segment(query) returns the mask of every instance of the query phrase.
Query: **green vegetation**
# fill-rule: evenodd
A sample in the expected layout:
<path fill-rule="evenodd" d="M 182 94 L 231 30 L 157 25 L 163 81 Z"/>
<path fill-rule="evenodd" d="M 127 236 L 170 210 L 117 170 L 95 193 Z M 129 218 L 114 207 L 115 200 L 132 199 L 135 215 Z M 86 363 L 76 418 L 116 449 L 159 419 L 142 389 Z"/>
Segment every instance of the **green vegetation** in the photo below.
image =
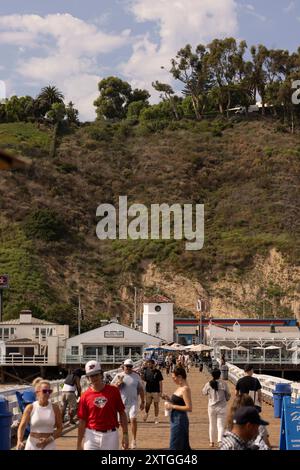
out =
<path fill-rule="evenodd" d="M 46 270 L 43 272 L 42 264 L 36 255 L 32 242 L 27 239 L 19 225 L 2 221 L 0 225 L 0 259 L 1 271 L 9 275 L 10 279 L 10 288 L 4 292 L 4 310 L 5 318 L 13 318 L 17 316 L 22 308 L 31 308 L 34 315 L 43 317 L 46 308 L 51 302 L 54 297 L 47 284 L 46 279 Z"/>
<path fill-rule="evenodd" d="M 46 241 L 55 241 L 63 239 L 67 235 L 67 231 L 65 226 L 63 222 L 57 214 L 53 210 L 47 209 L 43 209 L 32 212 L 27 218 L 24 223 L 24 230 L 26 234 L 29 238 L 34 238 Z"/>
<path fill-rule="evenodd" d="M 40 316 L 54 318 L 56 307 L 60 318 L 66 318 L 76 330 L 76 319 L 70 320 L 76 309 L 76 292 L 82 292 L 83 304 L 87 305 L 85 326 L 91 325 L 100 313 L 121 314 L 132 311 L 132 304 L 121 298 L 122 288 L 127 285 L 140 285 L 145 262 L 152 261 L 164 271 L 175 272 L 199 281 L 208 287 L 233 271 L 238 284 L 250 269 L 257 254 L 266 256 L 273 247 L 282 253 L 291 267 L 300 263 L 299 194 L 298 182 L 300 167 L 298 135 L 278 133 L 272 121 L 237 122 L 225 119 L 197 121 L 180 120 L 172 130 L 169 126 L 157 133 L 139 134 L 140 125 L 133 126 L 125 120 L 120 122 L 99 121 L 79 128 L 74 133 L 63 136 L 55 160 L 37 158 L 39 166 L 28 175 L 22 171 L 0 174 L 4 190 L 1 194 L 2 211 L 7 220 L 6 229 L 1 231 L 1 271 L 10 273 L 13 287 L 6 294 L 6 316 L 16 316 L 20 306 L 35 306 Z M 128 203 L 141 202 L 148 206 L 152 203 L 205 203 L 205 247 L 199 252 L 185 252 L 184 241 L 141 240 L 137 241 L 99 241 L 95 234 L 97 205 L 103 202 L 117 203 L 120 194 L 128 194 Z M 237 308 L 259 314 L 288 314 L 288 309 L 279 303 L 284 295 L 274 281 L 274 286 L 266 286 L 254 305 L 234 303 Z M 0 124 L 0 136 L 4 135 L 1 129 L 11 129 L 6 138 L 18 148 L 18 138 L 13 139 L 12 126 L 24 133 L 31 129 L 33 149 L 40 132 L 42 140 L 46 134 L 35 129 L 33 124 Z M 21 280 L 23 271 L 28 282 L 23 286 Z"/>
<path fill-rule="evenodd" d="M 39 129 L 36 124 L 32 123 L 17 122 L 13 123 L 1 124 L 0 129 L 0 148 L 12 149 L 29 156 L 42 156 L 48 154 L 50 141 L 50 136 L 47 129 Z"/>

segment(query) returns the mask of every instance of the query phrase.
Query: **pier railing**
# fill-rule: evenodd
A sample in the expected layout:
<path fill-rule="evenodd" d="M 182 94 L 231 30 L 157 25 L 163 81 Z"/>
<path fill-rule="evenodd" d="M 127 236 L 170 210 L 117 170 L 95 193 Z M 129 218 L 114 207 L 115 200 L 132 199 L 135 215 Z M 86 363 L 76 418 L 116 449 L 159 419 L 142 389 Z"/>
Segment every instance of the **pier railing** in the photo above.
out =
<path fill-rule="evenodd" d="M 25 385 L 24 386 L 20 385 L 21 386 L 15 386 L 9 389 L 3 390 L 5 391 L 0 391 L 0 395 L 5 397 L 9 403 L 9 409 L 13 414 L 13 428 L 17 428 L 22 414 L 19 407 L 16 395 L 16 391 L 23 392 L 32 388 L 31 386 Z M 51 395 L 51 401 L 60 403 L 61 399 L 62 389 L 64 380 L 53 380 L 55 381 L 50 381 L 51 387 L 53 391 Z M 88 386 L 88 381 L 84 375 L 81 379 L 81 384 L 83 392 Z M 122 370 L 121 368 L 117 368 L 106 372 L 104 374 L 108 374 L 112 376 L 112 377 Z M 134 370 L 138 370 L 142 362 L 141 360 L 134 362 Z"/>
<path fill-rule="evenodd" d="M 12 355 L 0 356 L 0 365 L 3 366 L 16 365 L 20 366 L 25 365 L 23 366 L 40 365 L 49 365 L 48 357 L 44 355 L 27 356 L 16 354 L 10 354 Z"/>
<path fill-rule="evenodd" d="M 130 358 L 134 361 L 138 361 L 142 359 L 142 356 L 137 354 L 133 355 L 127 354 L 129 355 L 75 355 L 71 355 L 63 353 L 61 357 L 61 364 L 84 364 L 90 360 L 94 360 L 98 361 L 102 364 L 122 364 L 126 359 Z"/>

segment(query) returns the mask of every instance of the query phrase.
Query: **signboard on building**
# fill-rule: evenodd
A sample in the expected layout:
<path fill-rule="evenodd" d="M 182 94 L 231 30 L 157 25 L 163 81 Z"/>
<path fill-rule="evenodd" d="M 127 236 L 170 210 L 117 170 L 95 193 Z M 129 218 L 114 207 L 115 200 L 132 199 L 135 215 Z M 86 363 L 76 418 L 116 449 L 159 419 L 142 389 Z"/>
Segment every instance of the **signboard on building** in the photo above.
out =
<path fill-rule="evenodd" d="M 281 420 L 280 446 L 280 450 L 300 450 L 300 400 L 296 403 L 291 403 L 290 397 L 283 397 L 283 402 Z"/>
<path fill-rule="evenodd" d="M 104 331 L 104 337 L 107 338 L 124 338 L 124 331 Z"/>
<path fill-rule="evenodd" d="M 0 276 L 0 289 L 7 288 L 9 287 L 9 276 L 5 274 L 1 275 Z"/>

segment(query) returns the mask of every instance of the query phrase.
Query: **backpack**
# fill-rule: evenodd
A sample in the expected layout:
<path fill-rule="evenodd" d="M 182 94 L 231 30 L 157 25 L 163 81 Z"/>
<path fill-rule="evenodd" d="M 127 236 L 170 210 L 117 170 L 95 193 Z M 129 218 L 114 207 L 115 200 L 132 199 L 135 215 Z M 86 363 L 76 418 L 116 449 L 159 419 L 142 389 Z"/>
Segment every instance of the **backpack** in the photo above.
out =
<path fill-rule="evenodd" d="M 64 381 L 64 384 L 71 386 L 74 386 L 76 382 L 76 375 L 73 373 L 69 374 L 68 374 Z"/>

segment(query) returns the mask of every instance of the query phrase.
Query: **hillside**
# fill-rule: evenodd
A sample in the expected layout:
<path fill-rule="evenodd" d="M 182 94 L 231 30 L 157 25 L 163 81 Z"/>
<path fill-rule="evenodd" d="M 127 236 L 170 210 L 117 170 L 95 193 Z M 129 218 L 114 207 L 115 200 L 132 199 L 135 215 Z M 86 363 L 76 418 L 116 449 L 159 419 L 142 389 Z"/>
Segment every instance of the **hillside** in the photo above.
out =
<path fill-rule="evenodd" d="M 76 325 L 77 292 L 81 293 L 85 316 L 84 328 L 98 324 L 101 317 L 119 314 L 128 322 L 133 311 L 134 285 L 145 294 L 159 290 L 175 299 L 177 316 L 194 314 L 195 302 L 199 295 L 210 298 L 212 315 L 263 315 L 291 316 L 300 312 L 300 220 L 299 216 L 300 198 L 300 134 L 291 135 L 271 120 L 203 121 L 199 123 L 184 123 L 156 132 L 141 128 L 133 129 L 125 125 L 87 124 L 61 137 L 56 158 L 51 161 L 48 156 L 51 134 L 49 129 L 28 123 L 0 124 L 0 145 L 28 156 L 34 161 L 32 167 L 26 171 L 0 172 L 0 272 L 9 274 L 11 287 L 5 294 L 5 318 L 17 316 L 21 307 L 31 307 L 35 315 Z M 130 203 L 205 203 L 205 247 L 199 252 L 185 251 L 182 241 L 99 241 L 96 236 L 96 207 L 105 202 L 117 205 L 119 195 L 127 195 Z"/>

